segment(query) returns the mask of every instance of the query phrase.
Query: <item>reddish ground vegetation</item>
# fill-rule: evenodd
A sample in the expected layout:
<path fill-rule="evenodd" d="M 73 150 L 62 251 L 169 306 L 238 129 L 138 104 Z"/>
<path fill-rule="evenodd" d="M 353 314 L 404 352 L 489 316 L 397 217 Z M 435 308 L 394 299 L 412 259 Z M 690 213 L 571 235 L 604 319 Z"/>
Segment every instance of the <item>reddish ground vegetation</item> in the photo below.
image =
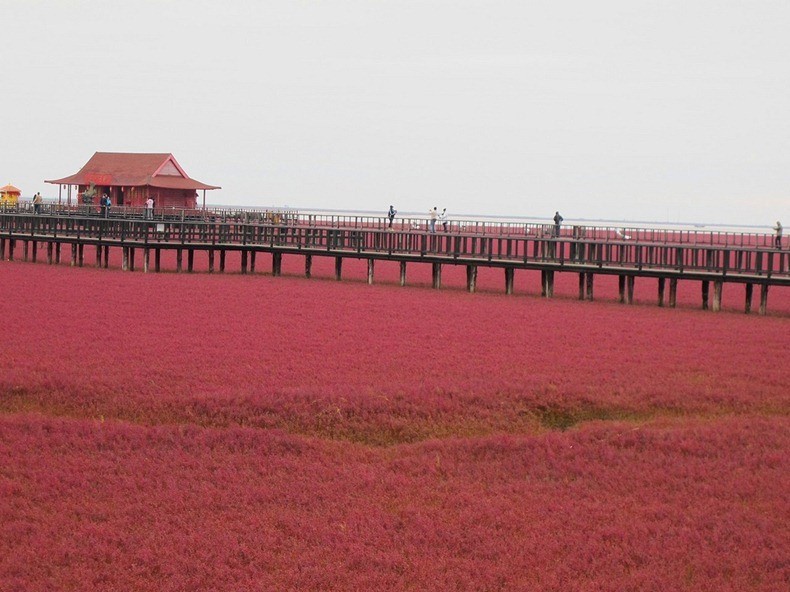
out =
<path fill-rule="evenodd" d="M 790 578 L 786 548 L 790 389 L 782 352 L 787 351 L 790 317 L 780 313 L 764 317 L 553 299 L 378 286 L 291 277 L 150 274 L 1 262 L 3 329 L 0 345 L 0 582 L 9 590 L 87 589 L 478 590 L 777 590 Z M 350 278 L 364 278 L 364 265 L 344 267 Z"/>

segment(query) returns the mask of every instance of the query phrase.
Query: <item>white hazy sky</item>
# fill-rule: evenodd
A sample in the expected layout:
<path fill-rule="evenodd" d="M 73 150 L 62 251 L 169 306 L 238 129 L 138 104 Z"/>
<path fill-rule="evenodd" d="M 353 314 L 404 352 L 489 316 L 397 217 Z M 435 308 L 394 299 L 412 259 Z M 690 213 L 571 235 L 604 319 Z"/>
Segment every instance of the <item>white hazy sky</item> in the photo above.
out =
<path fill-rule="evenodd" d="M 771 224 L 778 218 L 790 224 L 790 0 L 521 0 L 517 1 L 419 0 L 221 1 L 0 0 L 2 87 L 0 117 L 0 185 L 11 181 L 29 195 L 57 196 L 57 187 L 42 182 L 76 172 L 95 151 L 171 152 L 192 177 L 224 188 L 208 195 L 212 203 L 383 210 L 392 202 L 399 210 L 424 212 L 434 204 L 451 212 L 550 217 L 557 208 L 568 218 Z"/>

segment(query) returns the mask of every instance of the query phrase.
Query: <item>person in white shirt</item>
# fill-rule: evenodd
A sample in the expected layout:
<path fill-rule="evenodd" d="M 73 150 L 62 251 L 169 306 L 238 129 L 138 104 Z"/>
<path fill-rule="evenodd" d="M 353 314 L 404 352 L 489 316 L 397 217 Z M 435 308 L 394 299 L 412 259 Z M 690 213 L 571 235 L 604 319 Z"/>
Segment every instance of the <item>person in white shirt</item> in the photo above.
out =
<path fill-rule="evenodd" d="M 435 227 L 438 216 L 438 211 L 436 207 L 434 207 L 429 211 L 430 221 L 430 225 L 429 229 L 432 234 L 436 232 Z"/>
<path fill-rule="evenodd" d="M 145 203 L 145 209 L 146 207 L 145 215 L 146 219 L 151 219 L 153 218 L 153 214 L 154 200 L 149 196 Z"/>
<path fill-rule="evenodd" d="M 783 229 L 781 222 L 777 221 L 775 226 L 773 230 L 775 231 L 775 245 L 777 249 L 781 249 Z"/>
<path fill-rule="evenodd" d="M 442 225 L 444 233 L 448 231 L 448 220 L 446 212 L 446 208 L 443 208 L 442 212 L 439 214 L 438 218 Z"/>

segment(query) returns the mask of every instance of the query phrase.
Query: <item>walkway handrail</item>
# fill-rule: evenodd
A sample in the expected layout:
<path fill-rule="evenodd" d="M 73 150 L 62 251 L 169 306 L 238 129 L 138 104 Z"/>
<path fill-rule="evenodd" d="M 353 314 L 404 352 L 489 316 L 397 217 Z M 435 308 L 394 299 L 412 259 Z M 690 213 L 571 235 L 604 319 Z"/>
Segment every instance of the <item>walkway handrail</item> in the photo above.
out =
<path fill-rule="evenodd" d="M 287 208 L 264 207 L 212 206 L 205 209 L 190 209 L 170 207 L 158 207 L 151 210 L 150 219 L 164 222 L 175 220 L 232 221 L 248 223 L 267 223 L 316 228 L 343 228 L 385 230 L 389 227 L 389 219 L 383 215 L 313 213 Z M 638 243 L 775 248 L 775 238 L 772 233 L 738 232 L 710 230 L 646 228 L 624 226 L 575 224 L 560 227 L 559 237 L 581 240 L 612 242 L 629 241 Z M 552 223 L 454 219 L 447 221 L 447 231 L 439 220 L 435 223 L 436 232 L 459 235 L 466 234 L 501 237 L 555 237 L 556 229 Z M 105 215 L 101 205 L 94 204 L 67 205 L 49 201 L 41 204 L 40 211 L 43 216 L 99 217 Z M 429 232 L 428 216 L 404 217 L 398 216 L 393 223 L 393 230 L 404 232 Z M 147 212 L 145 207 L 111 206 L 108 216 L 114 219 L 146 219 Z M 16 204 L 0 204 L 0 213 L 27 215 L 34 213 L 34 205 L 28 201 L 21 201 Z"/>

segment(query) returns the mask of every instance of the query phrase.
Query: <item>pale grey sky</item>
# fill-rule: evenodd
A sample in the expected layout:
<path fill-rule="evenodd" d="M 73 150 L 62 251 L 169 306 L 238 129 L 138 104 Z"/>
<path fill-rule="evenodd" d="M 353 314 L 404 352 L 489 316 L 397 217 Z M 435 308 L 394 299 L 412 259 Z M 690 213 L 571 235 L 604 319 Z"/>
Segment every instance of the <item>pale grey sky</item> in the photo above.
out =
<path fill-rule="evenodd" d="M 192 177 L 224 188 L 208 195 L 213 203 L 383 210 L 391 203 L 402 211 L 425 211 L 434 204 L 456 213 L 551 216 L 557 208 L 568 218 L 771 224 L 778 218 L 790 224 L 790 0 L 373 1 L 341 0 L 287 1 L 0 0 L 2 70 L 4 87 L 0 117 L 0 185 L 11 181 L 29 195 L 57 196 L 57 187 L 42 182 L 76 172 L 95 151 L 171 152 Z"/>

